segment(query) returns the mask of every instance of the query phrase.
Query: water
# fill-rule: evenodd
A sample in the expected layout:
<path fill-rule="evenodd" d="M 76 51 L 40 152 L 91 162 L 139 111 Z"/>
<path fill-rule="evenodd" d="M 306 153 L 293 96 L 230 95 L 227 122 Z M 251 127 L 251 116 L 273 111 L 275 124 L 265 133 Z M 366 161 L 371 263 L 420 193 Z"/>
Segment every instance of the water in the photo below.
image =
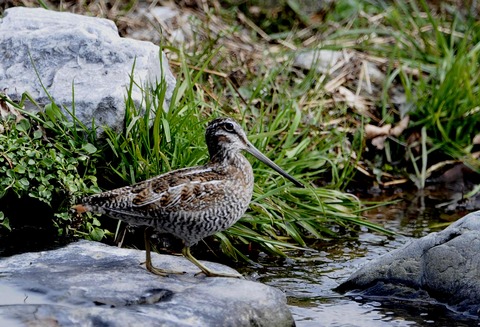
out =
<path fill-rule="evenodd" d="M 250 272 L 252 278 L 280 289 L 287 295 L 289 305 L 298 327 L 329 326 L 379 326 L 480 326 L 480 320 L 454 313 L 439 303 L 423 303 L 386 299 L 367 300 L 337 293 L 334 289 L 360 267 L 369 261 L 387 252 L 400 247 L 411 239 L 421 237 L 431 232 L 440 230 L 466 213 L 446 214 L 436 208 L 423 196 L 414 195 L 405 197 L 402 202 L 366 213 L 370 219 L 399 234 L 393 237 L 362 231 L 357 239 L 346 239 L 316 245 L 317 253 L 307 253 L 297 260 L 290 259 L 274 264 L 265 259 L 264 268 Z"/>

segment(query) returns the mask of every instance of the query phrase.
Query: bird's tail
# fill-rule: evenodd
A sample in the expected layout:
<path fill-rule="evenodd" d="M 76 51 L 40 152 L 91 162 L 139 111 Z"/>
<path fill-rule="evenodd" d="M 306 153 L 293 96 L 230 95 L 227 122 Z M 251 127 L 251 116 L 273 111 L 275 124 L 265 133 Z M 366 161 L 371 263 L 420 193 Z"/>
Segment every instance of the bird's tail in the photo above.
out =
<path fill-rule="evenodd" d="M 88 207 L 82 204 L 78 204 L 73 206 L 72 205 L 71 209 L 76 211 L 76 213 L 80 214 L 90 211 Z"/>

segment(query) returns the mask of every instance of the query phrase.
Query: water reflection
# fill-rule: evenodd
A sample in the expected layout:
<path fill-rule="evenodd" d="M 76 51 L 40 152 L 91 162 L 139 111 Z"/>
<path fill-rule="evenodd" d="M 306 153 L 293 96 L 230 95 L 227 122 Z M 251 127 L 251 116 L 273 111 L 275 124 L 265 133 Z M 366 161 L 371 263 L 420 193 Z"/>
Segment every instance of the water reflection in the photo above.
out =
<path fill-rule="evenodd" d="M 375 301 L 349 297 L 332 291 L 363 264 L 387 252 L 400 247 L 413 238 L 421 237 L 444 228 L 449 223 L 461 217 L 465 213 L 456 213 L 449 215 L 437 210 L 427 197 L 415 195 L 404 195 L 403 200 L 387 207 L 378 208 L 367 213 L 370 220 L 375 221 L 398 234 L 393 237 L 371 233 L 367 231 L 362 231 L 357 239 L 337 240 L 317 246 L 318 253 L 308 253 L 298 260 L 289 259 L 275 265 L 265 260 L 263 269 L 257 269 L 251 276 L 260 281 L 283 290 L 287 296 L 289 305 L 298 326 L 302 327 L 319 326 L 462 326 L 480 326 L 480 321 L 474 318 L 456 314 L 441 305 L 433 303 L 413 303 L 380 299 Z"/>
<path fill-rule="evenodd" d="M 380 303 L 368 303 L 362 304 L 346 299 L 341 299 L 333 301 L 325 301 L 317 302 L 315 307 L 307 309 L 305 307 L 291 306 L 291 310 L 295 317 L 297 326 L 311 327 L 318 326 L 363 326 L 367 327 L 386 326 L 415 326 L 415 322 L 409 321 L 399 316 L 392 311 L 383 313 L 378 310 Z"/>

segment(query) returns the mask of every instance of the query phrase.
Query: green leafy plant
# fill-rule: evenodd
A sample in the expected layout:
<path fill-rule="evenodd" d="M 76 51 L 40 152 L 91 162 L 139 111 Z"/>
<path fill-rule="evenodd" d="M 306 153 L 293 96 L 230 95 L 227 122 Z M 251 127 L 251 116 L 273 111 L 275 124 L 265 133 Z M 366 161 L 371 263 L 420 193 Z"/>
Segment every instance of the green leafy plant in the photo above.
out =
<path fill-rule="evenodd" d="M 12 103 L 6 96 L 0 94 L 0 109 L 1 113 L 0 130 L 0 224 L 10 230 L 13 217 L 6 216 L 7 211 L 14 215 L 14 206 L 21 206 L 23 201 L 27 198 L 44 203 L 53 210 L 54 215 L 53 224 L 58 227 L 60 234 L 76 232 L 84 234 L 93 239 L 101 239 L 104 233 L 99 227 L 98 221 L 92 217 L 81 223 L 78 228 L 74 226 L 69 210 L 72 204 L 84 194 L 95 193 L 99 191 L 96 183 L 95 168 L 98 158 L 98 150 L 87 138 L 94 139 L 94 131 L 90 131 L 76 121 L 69 121 L 66 116 L 55 104 L 48 105 L 44 110 L 37 113 L 30 113 L 23 110 L 21 105 Z"/>

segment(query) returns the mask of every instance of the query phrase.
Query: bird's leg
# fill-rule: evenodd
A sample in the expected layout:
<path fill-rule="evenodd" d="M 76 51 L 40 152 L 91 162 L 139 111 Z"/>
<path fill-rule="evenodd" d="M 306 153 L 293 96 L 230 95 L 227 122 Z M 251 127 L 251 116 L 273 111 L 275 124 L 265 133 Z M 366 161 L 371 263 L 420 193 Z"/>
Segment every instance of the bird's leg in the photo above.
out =
<path fill-rule="evenodd" d="M 146 255 L 146 262 L 145 260 L 146 269 L 153 274 L 165 277 L 169 274 L 182 274 L 185 272 L 178 272 L 165 270 L 158 268 L 154 267 L 151 260 L 151 248 L 149 235 L 147 227 L 144 232 L 144 236 Z"/>
<path fill-rule="evenodd" d="M 157 275 L 162 276 L 168 276 L 165 272 L 160 269 L 156 268 L 152 265 L 151 258 L 151 249 L 149 237 L 148 228 L 146 228 L 144 232 L 144 236 L 146 255 L 146 262 L 145 260 L 146 269 L 150 272 Z"/>
<path fill-rule="evenodd" d="M 186 246 L 185 246 L 182 251 L 183 256 L 186 258 L 198 267 L 206 275 L 210 277 L 228 277 L 239 278 L 243 278 L 243 276 L 237 273 L 238 274 L 232 274 L 220 272 L 216 272 L 211 270 L 201 263 L 195 258 L 191 255 L 190 251 L 190 247 Z"/>

